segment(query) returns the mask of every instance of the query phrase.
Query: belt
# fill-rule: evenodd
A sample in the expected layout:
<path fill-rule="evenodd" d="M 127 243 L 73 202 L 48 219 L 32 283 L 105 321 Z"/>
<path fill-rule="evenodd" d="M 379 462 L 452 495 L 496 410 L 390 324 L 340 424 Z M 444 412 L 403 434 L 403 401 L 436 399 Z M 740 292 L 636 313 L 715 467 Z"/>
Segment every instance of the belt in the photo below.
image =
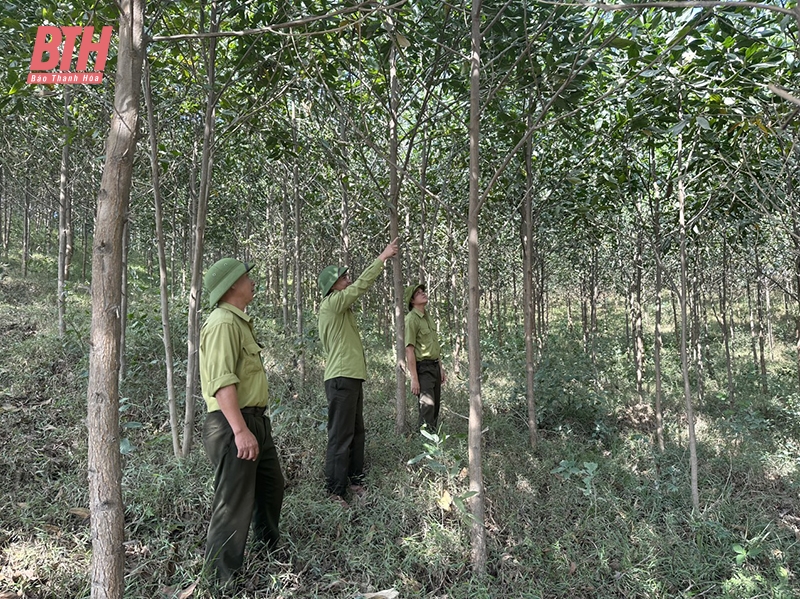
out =
<path fill-rule="evenodd" d="M 261 417 L 265 414 L 266 410 L 266 406 L 249 406 L 240 409 L 241 413 L 244 414 L 253 415 L 257 417 Z"/>
<path fill-rule="evenodd" d="M 421 364 L 427 364 L 438 365 L 439 363 L 439 359 L 423 359 L 425 360 L 420 360 L 416 363 Z"/>

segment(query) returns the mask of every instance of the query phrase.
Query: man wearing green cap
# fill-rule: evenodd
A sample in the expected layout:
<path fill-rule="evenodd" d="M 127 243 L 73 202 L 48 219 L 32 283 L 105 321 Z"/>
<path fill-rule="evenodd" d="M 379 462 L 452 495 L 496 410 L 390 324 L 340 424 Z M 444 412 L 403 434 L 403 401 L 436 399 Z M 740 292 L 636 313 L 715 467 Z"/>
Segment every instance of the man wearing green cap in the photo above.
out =
<path fill-rule="evenodd" d="M 345 507 L 349 507 L 344 498 L 347 489 L 357 496 L 364 496 L 363 477 L 365 431 L 363 416 L 363 397 L 362 384 L 366 377 L 366 362 L 361 338 L 351 307 L 371 286 L 382 271 L 385 261 L 397 254 L 398 242 L 395 238 L 380 254 L 355 282 L 351 283 L 346 267 L 327 266 L 319 276 L 319 286 L 324 299 L 320 305 L 318 323 L 319 333 L 326 360 L 324 375 L 325 387 L 328 404 L 328 438 L 325 466 L 326 487 L 331 499 Z"/>
<path fill-rule="evenodd" d="M 435 323 L 426 309 L 428 302 L 425 284 L 414 284 L 406 287 L 404 294 L 404 304 L 408 310 L 405 320 L 405 336 L 407 369 L 411 379 L 411 392 L 418 397 L 419 413 L 418 424 L 420 428 L 424 425 L 431 431 L 435 431 L 437 427 L 441 396 L 441 386 L 445 381 L 445 374 L 440 363 L 440 348 Z"/>
<path fill-rule="evenodd" d="M 204 278 L 212 312 L 201 329 L 199 354 L 202 392 L 208 408 L 203 430 L 203 444 L 215 470 L 213 503 L 206 544 L 205 561 L 210 571 L 220 582 L 228 582 L 242 567 L 247 537 L 251 523 L 256 541 L 274 549 L 279 539 L 278 526 L 284 491 L 284 481 L 272 436 L 270 419 L 266 414 L 268 398 L 268 384 L 260 354 L 262 348 L 255 339 L 251 317 L 244 311 L 254 297 L 255 285 L 248 274 L 252 267 L 232 258 L 223 258 L 210 267 Z"/>

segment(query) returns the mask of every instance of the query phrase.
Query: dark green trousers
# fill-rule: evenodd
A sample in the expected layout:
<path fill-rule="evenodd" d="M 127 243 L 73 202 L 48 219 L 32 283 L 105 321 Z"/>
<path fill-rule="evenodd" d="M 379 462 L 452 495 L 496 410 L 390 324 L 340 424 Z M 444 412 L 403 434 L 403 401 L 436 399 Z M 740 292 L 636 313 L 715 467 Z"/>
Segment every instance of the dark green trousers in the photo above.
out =
<path fill-rule="evenodd" d="M 232 430 L 221 410 L 207 414 L 203 431 L 203 444 L 215 471 L 212 513 L 207 535 L 205 559 L 207 567 L 221 582 L 226 582 L 242 567 L 246 543 L 251 522 L 256 542 L 264 543 L 272 549 L 279 541 L 279 520 L 284 492 L 284 481 L 272 436 L 270 419 L 266 416 L 243 414 L 246 424 L 259 442 L 260 449 L 257 461 L 239 460 Z"/>
<path fill-rule="evenodd" d="M 438 360 L 422 360 L 417 362 L 417 371 L 420 388 L 420 393 L 418 397 L 419 412 L 418 423 L 418 428 L 421 428 L 423 424 L 426 425 L 429 431 L 434 432 L 437 430 L 441 399 L 441 374 L 440 365 Z"/>
<path fill-rule="evenodd" d="M 345 494 L 349 484 L 362 484 L 364 476 L 365 438 L 365 429 L 363 415 L 363 397 L 362 380 L 346 377 L 335 377 L 324 382 L 328 403 L 328 422 L 327 426 L 328 438 L 326 453 L 325 470 L 326 486 L 328 493 L 341 496 Z"/>

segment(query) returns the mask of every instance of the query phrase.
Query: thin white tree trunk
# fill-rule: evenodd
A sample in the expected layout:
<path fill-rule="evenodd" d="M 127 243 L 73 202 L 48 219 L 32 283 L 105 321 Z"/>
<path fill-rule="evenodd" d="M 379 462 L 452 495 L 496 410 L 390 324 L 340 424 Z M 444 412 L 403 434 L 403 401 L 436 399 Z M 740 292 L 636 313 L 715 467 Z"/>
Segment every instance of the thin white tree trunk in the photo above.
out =
<path fill-rule="evenodd" d="M 150 84 L 150 76 L 149 63 L 145 60 L 143 86 L 147 113 L 150 149 L 151 177 L 153 186 L 156 236 L 159 266 L 161 319 L 162 323 L 162 340 L 164 345 L 166 374 L 166 388 L 174 455 L 177 459 L 182 457 L 179 429 L 177 405 L 174 382 L 174 358 L 169 315 L 168 275 L 163 226 L 163 208 L 160 190 L 160 173 L 159 166 L 155 115 Z"/>
<path fill-rule="evenodd" d="M 396 362 L 395 366 L 396 382 L 396 411 L 395 432 L 399 435 L 404 434 L 406 429 L 406 396 L 405 373 L 404 312 L 402 303 L 403 293 L 402 266 L 402 250 L 403 244 L 399 244 L 397 257 L 393 263 L 394 313 Z M 390 52 L 390 65 L 389 69 L 390 85 L 389 144 L 390 206 L 390 237 L 395 240 L 400 236 L 398 207 L 399 199 L 398 157 L 398 113 L 399 95 L 397 69 L 397 43 L 393 40 Z"/>
<path fill-rule="evenodd" d="M 679 168 L 678 190 L 679 210 L 680 260 L 680 275 L 681 290 L 679 299 L 681 316 L 680 325 L 680 352 L 688 428 L 690 459 L 691 493 L 693 509 L 698 515 L 700 511 L 698 479 L 698 466 L 694 416 L 689 375 L 689 363 L 687 335 L 689 325 L 687 310 L 688 277 L 687 266 L 687 250 L 685 208 L 685 193 L 682 175 L 682 136 L 679 135 L 677 152 Z"/>
<path fill-rule="evenodd" d="M 186 387 L 184 433 L 182 448 L 182 455 L 187 456 L 191 451 L 193 444 L 196 402 L 195 393 L 199 376 L 199 347 L 200 325 L 199 311 L 202 291 L 202 276 L 204 240 L 212 168 L 217 96 L 215 89 L 216 38 L 208 38 L 208 47 L 206 68 L 208 93 L 205 113 L 203 143 L 201 162 L 200 187 L 197 202 L 189 300 Z M 216 9 L 216 3 L 212 3 L 211 32 L 219 31 L 219 20 Z"/>
<path fill-rule="evenodd" d="M 526 389 L 529 442 L 532 450 L 536 450 L 538 443 L 538 433 L 535 391 L 535 364 L 537 359 L 534 342 L 534 332 L 536 328 L 533 291 L 534 286 L 533 257 L 534 250 L 533 229 L 532 198 L 534 192 L 532 158 L 532 138 L 529 139 L 525 147 L 525 164 L 526 184 L 525 195 L 522 208 L 523 292 L 524 333 L 526 358 Z"/>
<path fill-rule="evenodd" d="M 59 198 L 59 224 L 58 239 L 59 243 L 57 285 L 58 328 L 60 337 L 64 337 L 66 333 L 65 313 L 66 309 L 66 281 L 68 277 L 68 236 L 70 216 L 69 205 L 71 201 L 69 190 L 69 163 L 71 142 L 69 113 L 70 97 L 70 85 L 64 85 L 64 111 L 63 115 L 64 141 L 62 148 L 62 155 L 60 173 Z"/>
<path fill-rule="evenodd" d="M 482 413 L 480 336 L 479 327 L 480 303 L 479 268 L 479 243 L 478 239 L 480 200 L 480 167 L 479 163 L 480 119 L 480 52 L 482 40 L 480 31 L 481 17 L 481 0 L 475 0 L 472 5 L 471 20 L 470 96 L 469 144 L 470 150 L 468 240 L 468 301 L 467 320 L 469 367 L 469 406 L 468 445 L 470 492 L 475 493 L 469 499 L 473 521 L 471 531 L 471 558 L 473 571 L 480 576 L 485 575 L 487 564 L 487 554 L 485 520 L 485 502 L 482 472 Z"/>

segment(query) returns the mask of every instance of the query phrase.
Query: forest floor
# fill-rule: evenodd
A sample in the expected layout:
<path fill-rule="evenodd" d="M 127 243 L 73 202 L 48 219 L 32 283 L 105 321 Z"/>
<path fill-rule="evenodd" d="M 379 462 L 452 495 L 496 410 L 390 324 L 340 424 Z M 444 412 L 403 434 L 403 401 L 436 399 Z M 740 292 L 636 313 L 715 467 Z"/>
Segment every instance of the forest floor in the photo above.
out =
<path fill-rule="evenodd" d="M 314 330 L 309 332 L 307 380 L 300 387 L 291 358 L 292 345 L 255 301 L 256 328 L 269 350 L 267 365 L 273 398 L 272 419 L 287 485 L 282 517 L 283 546 L 271 555 L 249 551 L 241 589 L 228 595 L 214 590 L 202 576 L 202 553 L 211 500 L 212 473 L 199 440 L 202 415 L 197 423 L 194 450 L 182 461 L 173 456 L 166 395 L 158 303 L 151 286 L 133 284 L 127 343 L 128 367 L 121 398 L 124 500 L 126 508 L 125 598 L 356 598 L 385 590 L 383 597 L 457 599 L 510 598 L 800 598 L 800 405 L 789 332 L 777 333 L 766 395 L 750 362 L 747 336 L 737 339 L 736 399 L 725 397 L 725 362 L 708 361 L 703 396 L 696 399 L 701 514 L 692 514 L 689 461 L 680 369 L 672 347 L 665 354 L 665 451 L 654 446 L 651 405 L 638 401 L 622 321 L 608 312 L 596 342 L 597 361 L 593 364 L 573 330 L 554 313 L 536 381 L 541 439 L 536 451 L 530 450 L 526 422 L 524 353 L 519 331 L 508 325 L 502 343 L 488 335 L 483 345 L 484 454 L 488 572 L 481 578 L 470 567 L 470 520 L 460 506 L 467 490 L 467 403 L 466 365 L 446 383 L 441 435 L 394 434 L 394 371 L 388 346 L 370 333 L 366 315 L 361 314 L 371 374 L 364 391 L 369 495 L 346 511 L 326 500 L 322 483 L 326 406 Z M 0 280 L 0 588 L 0 598 L 56 599 L 89 597 L 91 543 L 88 512 L 86 404 L 89 308 L 85 291 L 71 290 L 66 336 L 58 336 L 54 285 L 35 275 L 23 280 L 11 272 Z M 175 307 L 174 330 L 185 328 L 185 307 Z M 647 403 L 652 401 L 652 371 L 648 371 Z M 709 348 L 720 354 L 718 340 L 710 339 Z M 416 412 L 409 406 L 409 422 L 416 422 Z M 185 367 L 178 359 L 178 382 Z"/>

